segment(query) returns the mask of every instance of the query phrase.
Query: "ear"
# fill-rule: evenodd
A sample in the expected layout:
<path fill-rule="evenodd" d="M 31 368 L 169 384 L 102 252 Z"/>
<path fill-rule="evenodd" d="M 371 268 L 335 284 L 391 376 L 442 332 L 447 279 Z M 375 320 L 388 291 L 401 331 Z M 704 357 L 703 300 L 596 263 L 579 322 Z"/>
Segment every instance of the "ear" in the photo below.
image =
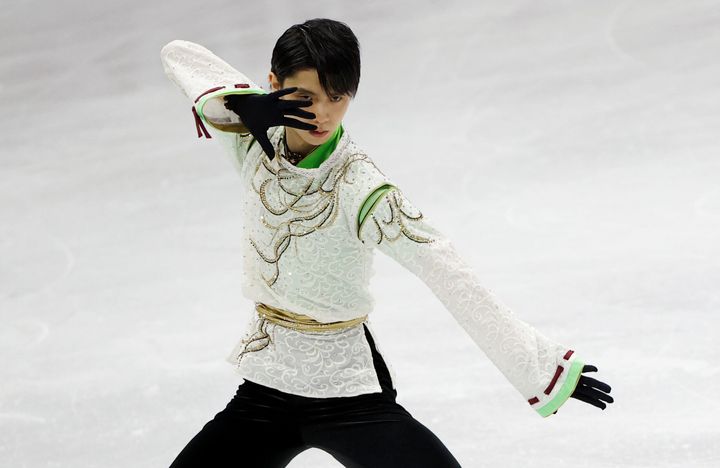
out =
<path fill-rule="evenodd" d="M 277 77 L 271 70 L 268 75 L 268 81 L 270 85 L 271 89 L 271 91 L 276 91 L 280 89 L 281 89 L 281 84 L 277 78 Z"/>

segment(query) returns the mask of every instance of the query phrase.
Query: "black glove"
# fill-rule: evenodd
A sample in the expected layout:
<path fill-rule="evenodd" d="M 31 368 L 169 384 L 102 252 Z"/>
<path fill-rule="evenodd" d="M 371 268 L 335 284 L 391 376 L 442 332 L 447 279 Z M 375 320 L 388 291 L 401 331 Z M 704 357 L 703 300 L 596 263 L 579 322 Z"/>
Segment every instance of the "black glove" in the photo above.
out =
<path fill-rule="evenodd" d="M 227 95 L 224 99 L 226 108 L 236 113 L 244 125 L 248 128 L 270 159 L 274 159 L 275 151 L 267 135 L 267 130 L 271 127 L 283 125 L 306 130 L 316 130 L 317 126 L 284 116 L 293 115 L 309 119 L 314 119 L 316 114 L 298 108 L 311 106 L 313 101 L 305 100 L 281 100 L 279 97 L 297 91 L 296 87 L 282 89 L 268 94 Z"/>
<path fill-rule="evenodd" d="M 613 398 L 607 394 L 611 392 L 611 387 L 607 384 L 593 378 L 581 375 L 579 379 L 578 383 L 571 396 L 572 397 L 580 400 L 604 410 L 607 405 L 603 402 L 613 403 Z M 590 365 L 584 365 L 582 372 L 597 372 L 597 367 Z"/>

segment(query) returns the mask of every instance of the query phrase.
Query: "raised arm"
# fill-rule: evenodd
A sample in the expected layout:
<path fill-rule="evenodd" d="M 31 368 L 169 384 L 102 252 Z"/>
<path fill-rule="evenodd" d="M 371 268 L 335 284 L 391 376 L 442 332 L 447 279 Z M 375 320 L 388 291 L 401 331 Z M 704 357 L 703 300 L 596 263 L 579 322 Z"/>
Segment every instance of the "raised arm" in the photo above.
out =
<path fill-rule="evenodd" d="M 349 216 L 356 219 L 354 223 L 358 240 L 381 251 L 395 260 L 422 280 L 433 292 L 463 328 L 530 405 L 543 417 L 551 415 L 573 394 L 580 379 L 584 364 L 573 349 L 553 341 L 530 325 L 521 320 L 487 288 L 483 286 L 477 274 L 460 256 L 450 240 L 441 232 L 404 196 L 403 192 L 369 160 L 359 162 L 349 177 L 351 191 L 353 186 L 359 189 L 349 206 Z"/>
<path fill-rule="evenodd" d="M 250 94 L 267 94 L 267 92 L 226 62 L 201 45 L 186 40 L 172 40 L 161 49 L 161 61 L 166 75 L 183 93 L 192 103 L 191 111 L 194 119 L 198 138 L 216 138 L 234 158 L 235 162 L 241 164 L 251 142 L 250 130 L 244 125 L 236 113 L 226 108 L 224 99 L 227 95 Z"/>

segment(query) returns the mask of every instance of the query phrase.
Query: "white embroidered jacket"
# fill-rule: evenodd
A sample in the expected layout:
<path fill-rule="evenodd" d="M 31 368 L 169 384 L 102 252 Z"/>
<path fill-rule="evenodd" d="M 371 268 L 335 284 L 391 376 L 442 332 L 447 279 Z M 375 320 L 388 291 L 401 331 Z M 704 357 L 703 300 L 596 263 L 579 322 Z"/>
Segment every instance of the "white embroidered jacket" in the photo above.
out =
<path fill-rule="evenodd" d="M 376 248 L 419 276 L 502 373 L 541 416 L 551 415 L 567 400 L 577 384 L 583 364 L 572 350 L 551 340 L 520 319 L 482 285 L 475 271 L 459 256 L 453 245 L 352 140 L 346 130 L 333 153 L 318 168 L 302 168 L 291 164 L 282 154 L 284 127 L 271 128 L 267 133 L 278 154 L 270 160 L 236 115 L 223 107 L 222 96 L 233 93 L 267 93 L 253 82 L 204 47 L 188 41 L 173 40 L 160 50 L 165 73 L 192 101 L 198 135 L 220 140 L 240 175 L 240 182 L 245 189 L 242 243 L 244 263 L 242 293 L 251 300 L 312 317 L 319 322 L 346 321 L 373 311 L 374 301 L 367 288 L 373 271 L 373 255 Z M 310 397 L 350 396 L 381 391 L 362 324 L 341 331 L 301 332 L 266 322 L 261 331 L 259 315 L 253 310 L 248 332 L 228 357 L 243 378 L 290 393 Z M 395 371 L 387 364 L 394 381 Z"/>

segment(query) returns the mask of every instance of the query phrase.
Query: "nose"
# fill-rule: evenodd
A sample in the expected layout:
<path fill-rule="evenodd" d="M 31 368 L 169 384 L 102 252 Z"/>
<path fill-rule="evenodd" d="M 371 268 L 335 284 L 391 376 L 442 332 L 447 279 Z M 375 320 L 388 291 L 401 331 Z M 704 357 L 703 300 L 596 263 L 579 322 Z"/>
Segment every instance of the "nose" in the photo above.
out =
<path fill-rule="evenodd" d="M 314 122 L 321 125 L 326 123 L 329 121 L 329 117 L 328 106 L 322 103 L 316 103 L 311 111 L 316 115 Z"/>

